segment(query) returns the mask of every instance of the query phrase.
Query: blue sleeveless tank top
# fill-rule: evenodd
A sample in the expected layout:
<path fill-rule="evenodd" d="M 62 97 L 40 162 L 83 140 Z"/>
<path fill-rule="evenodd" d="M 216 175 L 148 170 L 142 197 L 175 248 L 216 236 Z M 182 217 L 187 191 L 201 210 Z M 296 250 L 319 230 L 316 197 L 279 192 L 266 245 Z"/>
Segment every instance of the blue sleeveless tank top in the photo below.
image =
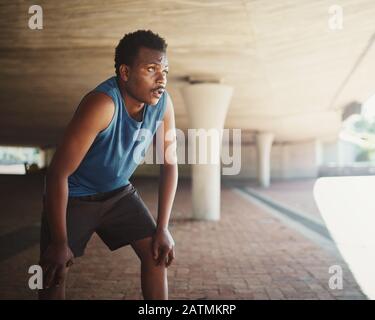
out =
<path fill-rule="evenodd" d="M 68 182 L 69 196 L 81 196 L 110 191 L 129 184 L 129 179 L 139 164 L 145 156 L 146 151 L 152 141 L 158 127 L 163 119 L 167 102 L 167 91 L 164 92 L 156 105 L 149 105 L 145 104 L 143 110 L 143 120 L 139 122 L 132 118 L 127 111 L 115 76 L 105 81 L 95 88 L 93 91 L 102 92 L 112 98 L 115 106 L 114 114 L 109 126 L 98 134 L 79 166 L 68 178 Z"/>

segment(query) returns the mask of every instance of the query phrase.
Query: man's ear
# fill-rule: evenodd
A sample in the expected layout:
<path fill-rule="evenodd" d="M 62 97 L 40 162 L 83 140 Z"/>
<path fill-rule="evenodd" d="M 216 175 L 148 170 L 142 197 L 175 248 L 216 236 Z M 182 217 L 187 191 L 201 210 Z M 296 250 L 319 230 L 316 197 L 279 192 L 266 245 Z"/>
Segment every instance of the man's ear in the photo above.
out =
<path fill-rule="evenodd" d="M 128 66 L 124 64 L 121 64 L 119 68 L 120 76 L 123 81 L 128 81 L 130 72 L 130 70 Z"/>

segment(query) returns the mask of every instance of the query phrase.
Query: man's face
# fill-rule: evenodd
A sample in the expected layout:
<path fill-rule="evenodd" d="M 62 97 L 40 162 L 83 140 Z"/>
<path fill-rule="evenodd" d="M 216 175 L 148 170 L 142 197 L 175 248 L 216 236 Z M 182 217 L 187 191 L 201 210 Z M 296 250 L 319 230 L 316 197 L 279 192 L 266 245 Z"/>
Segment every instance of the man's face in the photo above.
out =
<path fill-rule="evenodd" d="M 141 102 L 151 105 L 156 105 L 162 94 L 167 83 L 168 63 L 166 53 L 143 47 L 138 50 L 138 54 L 134 61 L 132 66 L 127 66 L 128 72 L 128 76 L 125 82 L 127 91 L 132 97 Z"/>

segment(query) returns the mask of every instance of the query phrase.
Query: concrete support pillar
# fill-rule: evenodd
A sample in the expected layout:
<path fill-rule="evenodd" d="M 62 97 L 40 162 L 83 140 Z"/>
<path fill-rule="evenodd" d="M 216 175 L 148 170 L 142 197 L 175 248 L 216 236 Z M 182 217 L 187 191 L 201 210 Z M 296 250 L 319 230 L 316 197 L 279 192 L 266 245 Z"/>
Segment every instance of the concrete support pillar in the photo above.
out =
<path fill-rule="evenodd" d="M 258 169 L 257 176 L 259 184 L 263 187 L 268 187 L 270 184 L 270 157 L 272 142 L 273 144 L 274 135 L 273 133 L 265 132 L 261 132 L 256 135 L 257 155 L 257 159 Z"/>
<path fill-rule="evenodd" d="M 183 88 L 182 93 L 190 120 L 190 128 L 200 130 L 208 137 L 206 147 L 207 149 L 197 148 L 195 135 L 193 142 L 189 135 L 189 143 L 188 156 L 190 160 L 193 152 L 194 160 L 192 164 L 192 192 L 193 218 L 201 220 L 220 220 L 220 199 L 221 185 L 220 158 L 222 135 L 222 131 L 224 124 L 227 111 L 233 91 L 232 87 L 220 84 L 208 83 L 202 83 L 200 84 L 193 84 Z M 208 161 L 200 162 L 205 151 Z M 216 131 L 218 139 L 211 139 L 211 132 L 214 136 Z M 204 140 L 199 139 L 199 144 Z"/>

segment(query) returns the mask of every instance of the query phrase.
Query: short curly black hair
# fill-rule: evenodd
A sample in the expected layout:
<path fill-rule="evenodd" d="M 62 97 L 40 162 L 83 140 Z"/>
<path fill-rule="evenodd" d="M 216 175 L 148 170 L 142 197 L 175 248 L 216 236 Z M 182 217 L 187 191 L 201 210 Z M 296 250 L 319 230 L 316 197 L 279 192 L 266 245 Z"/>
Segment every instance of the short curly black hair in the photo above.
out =
<path fill-rule="evenodd" d="M 125 34 L 117 46 L 115 52 L 115 65 L 116 75 L 119 76 L 119 67 L 123 64 L 131 66 L 133 64 L 134 60 L 138 53 L 140 47 L 145 47 L 151 49 L 157 50 L 162 52 L 166 52 L 167 46 L 166 41 L 157 34 L 154 33 L 150 30 L 137 30 L 137 31 Z"/>

